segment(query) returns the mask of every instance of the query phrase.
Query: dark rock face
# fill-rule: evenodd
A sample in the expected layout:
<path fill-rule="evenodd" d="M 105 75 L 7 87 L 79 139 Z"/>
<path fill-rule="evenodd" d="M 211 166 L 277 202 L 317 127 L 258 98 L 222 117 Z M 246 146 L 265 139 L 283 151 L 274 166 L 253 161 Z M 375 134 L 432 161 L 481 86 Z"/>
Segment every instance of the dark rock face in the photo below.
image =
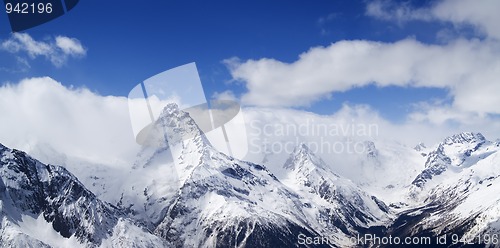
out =
<path fill-rule="evenodd" d="M 36 217 L 41 214 L 46 221 L 52 224 L 53 228 L 64 237 L 68 238 L 73 235 L 81 241 L 90 242 L 98 245 L 109 233 L 117 223 L 118 213 L 110 206 L 98 200 L 96 196 L 85 188 L 72 174 L 62 167 L 43 164 L 20 151 L 8 149 L 4 147 L 0 149 L 1 155 L 0 171 L 2 188 L 2 201 L 9 200 L 20 213 L 27 214 Z"/>
<path fill-rule="evenodd" d="M 434 176 L 439 175 L 445 171 L 446 171 L 451 162 L 450 158 L 445 155 L 443 146 L 441 144 L 437 150 L 429 153 L 428 158 L 425 165 L 425 169 L 416 177 L 412 183 L 414 185 L 421 187 L 429 180 L 433 178 Z"/>

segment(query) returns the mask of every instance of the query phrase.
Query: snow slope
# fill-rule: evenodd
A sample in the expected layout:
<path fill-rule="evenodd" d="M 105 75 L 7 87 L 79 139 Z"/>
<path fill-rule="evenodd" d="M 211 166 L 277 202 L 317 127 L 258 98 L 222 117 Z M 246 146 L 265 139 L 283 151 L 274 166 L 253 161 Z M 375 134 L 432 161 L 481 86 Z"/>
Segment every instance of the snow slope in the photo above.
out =
<path fill-rule="evenodd" d="M 418 235 L 435 236 L 447 235 L 450 241 L 454 235 L 461 238 L 463 242 L 479 245 L 485 245 L 485 238 L 496 237 L 500 236 L 500 194 L 500 148 L 498 143 L 486 140 L 480 133 L 464 132 L 447 138 L 429 153 L 425 168 L 415 179 L 408 191 L 408 199 L 414 203 L 413 207 L 401 213 L 399 219 L 411 224 L 392 228 L 392 232 L 404 235 L 420 236 Z M 489 244 L 496 247 L 500 246 L 499 241 Z"/>
<path fill-rule="evenodd" d="M 12 150 L 0 145 L 0 211 L 2 219 L 1 228 L 2 237 L 0 241 L 1 245 L 20 245 L 25 244 L 29 246 L 59 246 L 64 247 L 81 245 L 82 246 L 99 246 L 107 242 L 120 247 L 121 240 L 130 243 L 134 243 L 146 237 L 149 241 L 143 247 L 150 245 L 163 245 L 164 241 L 147 232 L 144 228 L 136 227 L 133 221 L 123 218 L 121 213 L 113 206 L 101 201 L 81 184 L 78 179 L 62 167 L 43 164 L 20 151 Z M 121 230 L 135 230 L 127 235 L 120 235 Z M 136 245 L 141 246 L 139 241 Z"/>

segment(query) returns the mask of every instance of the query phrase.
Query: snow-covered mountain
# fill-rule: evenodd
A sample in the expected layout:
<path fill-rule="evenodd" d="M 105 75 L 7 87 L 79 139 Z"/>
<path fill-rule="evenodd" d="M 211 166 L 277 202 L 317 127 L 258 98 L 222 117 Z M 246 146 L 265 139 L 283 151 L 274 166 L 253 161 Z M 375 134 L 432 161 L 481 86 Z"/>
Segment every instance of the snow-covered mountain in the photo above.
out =
<path fill-rule="evenodd" d="M 0 207 L 1 227 L 0 246 L 5 247 L 67 247 L 84 246 L 127 247 L 132 244 L 137 247 L 150 247 L 166 244 L 162 240 L 156 237 L 121 214 L 119 210 L 112 206 L 99 200 L 95 195 L 84 187 L 75 176 L 62 167 L 43 164 L 20 151 L 12 150 L 0 145 Z"/>
<path fill-rule="evenodd" d="M 498 237 L 500 236 L 500 183 L 500 149 L 499 144 L 486 140 L 482 134 L 465 132 L 447 138 L 428 154 L 424 170 L 416 177 L 408 191 L 409 197 L 413 201 L 414 207 L 401 213 L 391 228 L 390 233 L 401 236 L 426 236 L 433 237 L 446 236 L 449 244 L 453 244 L 453 238 L 459 238 L 458 246 L 473 244 L 480 246 L 489 245 L 493 247 L 499 247 Z"/>
<path fill-rule="evenodd" d="M 362 228 L 368 228 L 369 224 L 381 223 L 389 219 L 387 210 L 382 203 L 364 193 L 347 180 L 337 177 L 327 179 L 314 196 L 297 191 L 294 185 L 303 186 L 300 178 L 288 179 L 288 183 L 284 184 L 263 166 L 235 159 L 215 150 L 186 113 L 179 111 L 175 105 L 168 105 L 154 126 L 176 130 L 177 137 L 190 137 L 186 139 L 168 137 L 163 141 L 171 143 L 144 149 L 134 167 L 135 178 L 140 178 L 145 174 L 149 180 L 136 180 L 132 191 L 123 193 L 119 203 L 140 219 L 146 219 L 157 235 L 167 240 L 174 246 L 201 246 L 216 247 L 235 246 L 292 247 L 298 245 L 298 235 L 302 233 L 310 237 L 336 234 L 330 244 L 341 246 L 349 245 L 349 237 Z M 323 162 L 311 153 L 307 154 L 308 161 L 304 161 L 303 153 L 294 154 L 295 162 L 307 162 L 310 168 L 323 166 Z M 173 142 L 181 142 L 182 150 L 175 155 L 172 150 Z M 184 158 L 178 163 L 171 161 L 178 156 Z M 170 173 L 151 173 L 151 169 L 156 172 L 169 171 Z M 308 149 L 301 145 L 300 150 L 304 151 Z M 317 203 L 317 199 L 322 199 L 321 205 Z M 344 184 L 336 187 L 337 182 Z M 303 176 L 309 178 L 313 174 Z"/>
<path fill-rule="evenodd" d="M 169 104 L 151 128 L 146 144 L 128 168 L 114 168 L 80 162 L 77 169 L 70 158 L 60 159 L 65 167 L 44 164 L 20 151 L 0 146 L 0 246 L 57 247 L 279 247 L 352 247 L 365 246 L 352 242 L 358 235 L 375 234 L 381 237 L 389 235 L 401 237 L 435 237 L 446 235 L 464 235 L 470 239 L 500 233 L 500 198 L 497 193 L 500 189 L 500 143 L 489 141 L 480 133 L 463 133 L 451 136 L 432 148 L 420 144 L 414 149 L 393 142 L 375 141 L 363 141 L 365 151 L 349 159 L 336 161 L 334 155 L 324 160 L 321 154 L 316 154 L 302 142 L 283 160 L 271 156 L 261 164 L 238 160 L 216 150 L 205 137 L 191 117 L 173 104 Z M 335 168 L 346 168 L 349 161 L 359 172 L 359 178 L 348 178 Z M 322 242 L 305 244 L 299 237 L 322 238 Z M 73 169 L 75 176 L 65 168 Z"/>
<path fill-rule="evenodd" d="M 294 151 L 284 165 L 288 172 L 282 180 L 284 184 L 291 188 L 305 199 L 308 199 L 308 204 L 315 213 L 317 221 L 320 224 L 318 228 L 333 226 L 340 229 L 345 235 L 350 236 L 357 234 L 361 228 L 369 228 L 370 226 L 387 224 L 391 219 L 391 214 L 389 208 L 381 201 L 374 196 L 369 195 L 351 181 L 338 175 L 330 170 L 324 161 L 313 153 L 305 144 L 300 144 Z"/>
<path fill-rule="evenodd" d="M 436 147 L 438 148 L 428 154 L 426 163 L 425 164 L 425 168 L 415 179 L 415 180 L 411 183 L 418 187 L 423 187 L 430 179 L 443 173 L 450 167 L 454 168 L 461 167 L 467 167 L 474 164 L 479 160 L 491 154 L 490 148 L 483 149 L 478 151 L 486 142 L 485 137 L 479 133 L 472 133 L 466 132 L 448 137 Z"/>

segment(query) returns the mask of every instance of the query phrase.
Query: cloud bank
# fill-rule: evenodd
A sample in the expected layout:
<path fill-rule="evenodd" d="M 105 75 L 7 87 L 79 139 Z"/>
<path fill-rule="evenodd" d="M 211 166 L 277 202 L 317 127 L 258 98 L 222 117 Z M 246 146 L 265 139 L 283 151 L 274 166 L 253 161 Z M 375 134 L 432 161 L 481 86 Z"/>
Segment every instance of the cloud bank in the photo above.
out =
<path fill-rule="evenodd" d="M 78 39 L 62 36 L 56 36 L 55 38 L 44 41 L 38 41 L 34 39 L 27 33 L 13 33 L 9 39 L 5 40 L 0 43 L 0 50 L 19 56 L 23 56 L 25 54 L 31 59 L 35 59 L 38 57 L 44 57 L 51 62 L 54 66 L 59 67 L 63 66 L 67 62 L 68 58 L 75 58 L 84 57 L 87 51 L 86 50 Z"/>
<path fill-rule="evenodd" d="M 49 77 L 25 79 L 16 84 L 7 84 L 0 87 L 0 142 L 7 146 L 30 152 L 44 146 L 49 150 L 54 150 L 61 154 L 77 157 L 85 160 L 99 163 L 114 164 L 128 163 L 136 154 L 138 148 L 131 129 L 126 97 L 101 96 L 82 88 L 67 88 Z"/>
<path fill-rule="evenodd" d="M 500 98 L 496 95 L 500 90 L 500 82 L 498 78 L 500 74 L 500 30 L 494 26 L 500 22 L 500 16 L 493 11 L 500 6 L 498 1 L 481 2 L 461 0 L 440 2 L 424 9 L 413 9 L 407 4 L 398 4 L 388 1 L 378 1 L 367 4 L 367 14 L 376 18 L 392 21 L 408 21 L 413 20 L 450 22 L 456 25 L 471 25 L 485 36 L 475 39 L 456 38 L 444 44 L 426 44 L 410 38 L 394 42 L 380 42 L 364 40 L 346 40 L 336 42 L 326 47 L 314 47 L 300 55 L 295 62 L 289 63 L 270 58 L 243 61 L 236 58 L 225 60 L 234 80 L 244 82 L 248 91 L 242 95 L 242 101 L 248 105 L 272 107 L 289 107 L 306 106 L 326 98 L 335 97 L 335 92 L 342 92 L 372 84 L 382 87 L 390 86 L 411 87 L 433 87 L 447 90 L 452 100 L 451 104 L 439 104 L 433 103 L 419 104 L 416 112 L 409 115 L 409 119 L 439 123 L 450 121 L 462 121 L 464 116 L 482 117 L 500 114 Z"/>
<path fill-rule="evenodd" d="M 125 168 L 132 166 L 141 147 L 135 142 L 135 137 L 131 125 L 129 110 L 135 104 L 124 97 L 102 96 L 83 88 L 66 87 L 49 77 L 25 79 L 15 84 L 0 85 L 0 144 L 25 151 L 38 158 L 50 160 L 43 162 L 59 163 L 59 156 L 65 156 L 93 163 Z M 488 117 L 480 118 L 464 116 L 470 120 L 459 125 L 451 125 L 417 121 L 395 124 L 385 119 L 367 105 L 345 105 L 333 115 L 326 116 L 297 110 L 269 108 L 243 108 L 243 114 L 247 127 L 247 136 L 251 149 L 267 138 L 271 142 L 285 143 L 310 142 L 320 143 L 323 138 L 329 141 L 346 139 L 343 135 L 334 134 L 328 129 L 328 134 L 318 133 L 302 134 L 298 135 L 294 133 L 265 134 L 273 129 L 268 127 L 295 125 L 311 127 L 324 125 L 346 128 L 353 126 L 378 126 L 371 135 L 358 137 L 362 140 L 394 140 L 412 147 L 422 140 L 429 145 L 440 141 L 445 137 L 463 130 L 483 132 L 487 138 L 494 140 L 499 137 L 500 122 Z M 262 161 L 263 153 L 250 154 L 245 158 L 257 162 Z M 445 112 L 431 112 L 435 116 L 457 115 L 450 109 Z M 415 115 L 414 119 L 425 118 L 426 116 Z M 283 153 L 285 157 L 289 154 Z"/>

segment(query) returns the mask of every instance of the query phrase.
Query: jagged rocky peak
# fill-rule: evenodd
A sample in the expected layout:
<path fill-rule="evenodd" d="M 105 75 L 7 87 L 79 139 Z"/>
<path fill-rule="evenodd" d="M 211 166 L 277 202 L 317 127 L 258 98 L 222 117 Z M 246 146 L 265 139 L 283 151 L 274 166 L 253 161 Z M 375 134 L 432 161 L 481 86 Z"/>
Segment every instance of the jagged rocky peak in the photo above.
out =
<path fill-rule="evenodd" d="M 321 158 L 314 154 L 306 144 L 302 143 L 301 142 L 294 150 L 290 155 L 283 167 L 286 169 L 295 170 L 306 165 L 310 165 L 317 166 L 324 169 L 325 163 Z"/>
<path fill-rule="evenodd" d="M 453 135 L 446 138 L 439 144 L 435 150 L 429 153 L 430 157 L 426 163 L 426 167 L 430 167 L 427 165 L 434 160 L 432 155 L 436 155 L 433 157 L 445 157 L 447 162 L 451 164 L 458 165 L 467 157 L 480 148 L 483 144 L 487 142 L 484 136 L 480 133 L 467 132 L 463 132 L 458 134 Z"/>
<path fill-rule="evenodd" d="M 51 223 L 54 230 L 64 237 L 68 238 L 74 235 L 81 242 L 88 242 L 100 244 L 103 238 L 110 235 L 106 232 L 115 225 L 118 219 L 107 204 L 99 201 L 95 195 L 88 190 L 70 173 L 64 168 L 51 165 L 45 165 L 27 155 L 23 152 L 2 147 L 0 166 L 0 179 L 4 185 L 4 190 L 3 200 L 7 199 L 5 204 L 12 204 L 11 208 L 15 208 L 19 213 L 9 216 L 15 221 L 19 220 L 19 216 L 23 214 L 36 216 L 41 215 L 47 222 Z M 86 209 L 89 205 L 93 208 Z"/>
<path fill-rule="evenodd" d="M 9 151 L 9 148 L 8 148 L 1 143 L 0 144 L 0 160 L 2 157 L 2 153 L 6 152 L 4 151 Z M 2 162 L 1 160 L 0 162 Z"/>
<path fill-rule="evenodd" d="M 201 131 L 198 126 L 194 120 L 188 113 L 183 111 L 179 109 L 178 105 L 174 103 L 168 103 L 164 108 L 158 119 L 157 123 L 159 123 L 168 131 L 172 131 L 176 133 L 181 133 L 184 135 L 190 134 L 194 136 L 201 135 Z"/>
<path fill-rule="evenodd" d="M 178 104 L 170 103 L 164 107 L 157 120 L 148 127 L 147 136 L 141 151 L 138 153 L 136 161 L 134 163 L 133 168 L 147 167 L 153 164 L 166 164 L 173 162 L 179 166 L 181 163 L 194 165 L 194 161 L 208 154 L 208 152 L 214 149 L 210 142 L 191 115 L 187 112 L 179 108 Z M 189 174 L 186 170 L 183 175 L 187 176 Z M 184 166 L 181 168 L 193 168 L 190 166 Z M 192 162 L 187 162 L 186 157 Z M 200 111 L 204 111 L 202 108 Z M 198 113 L 192 113 L 195 115 Z"/>
<path fill-rule="evenodd" d="M 464 161 L 488 142 L 489 143 L 481 133 L 464 132 L 446 138 L 439 146 L 436 152 L 441 152 L 451 159 L 451 164 L 457 166 L 461 166 Z"/>
<path fill-rule="evenodd" d="M 147 136 L 145 144 L 149 146 L 166 147 L 168 143 L 172 146 L 184 140 L 191 139 L 199 139 L 205 144 L 209 144 L 209 142 L 206 138 L 194 119 L 190 115 L 189 113 L 179 109 L 179 106 L 175 103 L 168 103 L 163 109 L 157 120 L 151 125 L 145 128 L 146 129 Z"/>
<path fill-rule="evenodd" d="M 176 121 L 187 120 L 185 121 L 192 123 L 190 124 L 195 124 L 194 122 L 187 112 L 180 110 L 179 106 L 175 103 L 168 103 L 163 109 L 158 119 L 168 119 L 173 121 L 178 120 Z M 175 122 L 171 122 L 172 124 L 176 124 Z"/>
<path fill-rule="evenodd" d="M 364 141 L 363 143 L 365 147 L 366 156 L 370 158 L 374 158 L 378 157 L 379 152 L 375 145 L 375 143 L 371 141 Z"/>
<path fill-rule="evenodd" d="M 455 144 L 463 144 L 467 143 L 471 144 L 476 143 L 484 143 L 486 140 L 484 136 L 480 133 L 466 132 L 461 132 L 463 133 L 456 134 L 448 137 L 444 140 L 442 144 L 448 145 Z"/>
<path fill-rule="evenodd" d="M 420 143 L 416 145 L 413 149 L 418 152 L 419 152 L 421 156 L 425 157 L 429 154 L 426 152 L 427 148 L 426 145 L 422 142 L 420 142 Z"/>
<path fill-rule="evenodd" d="M 414 149 L 415 150 L 419 152 L 420 152 L 427 148 L 425 144 L 422 142 L 421 142 L 415 146 Z"/>
<path fill-rule="evenodd" d="M 462 166 L 470 156 L 480 148 L 486 141 L 485 137 L 480 133 L 465 132 L 453 135 L 446 138 L 441 142 L 435 150 L 429 153 L 425 164 L 425 168 L 415 179 L 411 184 L 421 187 L 435 176 L 439 175 L 446 171 L 451 166 Z"/>

